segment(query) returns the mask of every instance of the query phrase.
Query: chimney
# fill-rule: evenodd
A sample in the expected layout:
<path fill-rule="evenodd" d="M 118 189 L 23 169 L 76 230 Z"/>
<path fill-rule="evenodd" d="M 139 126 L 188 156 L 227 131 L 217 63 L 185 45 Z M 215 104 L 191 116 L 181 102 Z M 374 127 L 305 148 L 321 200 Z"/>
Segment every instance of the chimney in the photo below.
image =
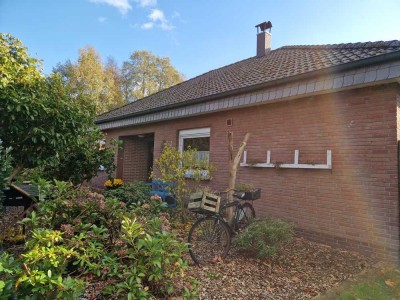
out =
<path fill-rule="evenodd" d="M 257 29 L 257 57 L 261 57 L 264 56 L 270 52 L 271 48 L 271 32 L 272 24 L 269 20 L 268 22 L 264 22 L 259 24 L 255 26 Z M 267 29 L 269 29 L 269 32 L 267 32 Z"/>

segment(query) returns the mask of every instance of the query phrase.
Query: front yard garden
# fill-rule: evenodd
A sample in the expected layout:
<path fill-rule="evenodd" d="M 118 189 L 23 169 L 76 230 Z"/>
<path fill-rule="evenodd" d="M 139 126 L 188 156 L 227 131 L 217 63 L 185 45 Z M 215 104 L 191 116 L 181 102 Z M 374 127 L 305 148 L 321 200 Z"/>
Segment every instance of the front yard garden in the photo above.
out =
<path fill-rule="evenodd" d="M 97 174 L 100 163 L 110 175 L 115 169 L 114 160 L 116 147 L 98 147 L 105 137 L 94 125 L 94 111 L 85 95 L 69 90 L 60 77 L 54 74 L 46 78 L 41 72 L 38 61 L 29 57 L 21 42 L 9 35 L 0 35 L 0 99 L 4 109 L 0 109 L 0 193 L 12 183 L 30 181 L 39 187 L 39 193 L 23 220 L 19 209 L 0 211 L 0 299 L 136 299 L 306 299 L 311 298 L 371 267 L 373 261 L 354 253 L 338 250 L 297 237 L 291 238 L 291 227 L 275 221 L 262 230 L 260 235 L 269 237 L 271 227 L 280 224 L 275 232 L 287 233 L 270 240 L 255 251 L 243 251 L 250 242 L 263 239 L 255 236 L 251 224 L 243 234 L 251 233 L 235 244 L 224 261 L 219 256 L 210 264 L 199 266 L 193 264 L 188 253 L 187 236 L 195 217 L 186 210 L 187 195 L 200 187 L 201 176 L 212 177 L 213 165 L 198 160 L 194 148 L 182 153 L 166 142 L 153 177 L 168 182 L 175 181 L 170 193 L 178 198 L 177 208 L 171 210 L 156 196 L 150 196 L 148 184 L 140 183 L 125 184 L 112 178 L 105 184 L 109 191 L 95 191 L 86 183 Z M 342 299 L 363 299 L 365 285 L 350 290 Z M 397 278 L 391 276 L 378 286 L 388 287 L 398 291 Z M 233 146 L 229 153 L 233 160 Z M 235 187 L 234 179 L 228 185 Z M 234 160 L 240 162 L 240 154 Z M 187 180 L 189 170 L 191 179 Z"/>
<path fill-rule="evenodd" d="M 283 245 L 275 256 L 262 259 L 233 247 L 225 260 L 198 267 L 191 261 L 185 244 L 188 232 L 193 220 L 183 223 L 175 211 L 166 209 L 157 197 L 147 197 L 144 191 L 146 186 L 139 183 L 129 185 L 124 189 L 105 192 L 108 197 L 84 188 L 75 188 L 70 184 L 56 181 L 54 185 L 44 180 L 42 189 L 54 200 L 42 200 L 38 211 L 34 212 L 23 221 L 27 229 L 25 245 L 3 244 L 6 251 L 0 255 L 0 289 L 4 300 L 13 295 L 20 299 L 171 299 L 251 299 L 309 299 L 371 267 L 372 261 L 357 254 L 336 249 L 295 237 Z M 129 198 L 124 191 L 137 196 Z M 114 197 L 120 195 L 122 201 Z"/>

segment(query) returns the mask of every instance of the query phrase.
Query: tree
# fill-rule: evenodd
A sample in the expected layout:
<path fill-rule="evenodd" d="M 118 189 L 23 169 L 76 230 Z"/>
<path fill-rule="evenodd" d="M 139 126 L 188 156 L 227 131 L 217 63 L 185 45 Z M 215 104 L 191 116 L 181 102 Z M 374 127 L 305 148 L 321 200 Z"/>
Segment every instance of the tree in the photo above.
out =
<path fill-rule="evenodd" d="M 66 83 L 68 83 L 69 78 L 72 78 L 73 74 L 73 65 L 69 59 L 62 64 L 63 63 L 58 63 L 56 67 L 52 69 L 53 73 L 57 73 L 61 75 L 61 79 Z"/>
<path fill-rule="evenodd" d="M 119 106 L 123 104 L 128 103 L 127 102 L 124 98 L 122 90 L 123 81 L 123 77 L 122 76 L 121 71 L 116 62 L 111 56 L 107 60 L 104 71 L 108 80 L 112 80 L 113 82 L 114 83 L 110 84 L 110 89 L 112 93 L 112 95 L 114 99 L 118 99 Z"/>
<path fill-rule="evenodd" d="M 57 174 L 71 174 L 71 172 L 80 172 L 80 178 L 88 179 L 88 174 L 92 176 L 98 168 L 98 156 L 105 156 L 100 151 L 92 151 L 91 155 L 87 155 L 80 161 L 75 161 L 75 164 L 80 164 L 86 168 L 75 170 L 73 165 L 69 165 L 64 161 L 69 158 L 69 154 L 91 149 L 98 146 L 98 140 L 104 138 L 94 124 L 94 109 L 92 105 L 83 108 L 82 103 L 87 102 L 85 94 L 77 94 L 73 96 L 68 86 L 65 86 L 59 74 L 53 74 L 46 79 L 37 67 L 37 60 L 30 58 L 26 49 L 19 40 L 6 35 L 1 35 L 0 46 L 2 53 L 0 64 L 0 75 L 6 74 L 7 80 L 2 81 L 0 88 L 0 137 L 4 146 L 13 148 L 9 153 L 13 158 L 13 171 L 10 178 L 14 177 L 22 168 L 33 168 L 39 166 L 49 165 L 59 170 Z"/>
<path fill-rule="evenodd" d="M 12 84 L 28 84 L 36 80 L 43 79 L 40 69 L 40 61 L 37 59 L 29 57 L 26 52 L 26 49 L 20 41 L 8 34 L 0 34 L 0 87 L 4 88 Z"/>
<path fill-rule="evenodd" d="M 125 99 L 132 101 L 139 99 L 179 83 L 183 81 L 184 79 L 183 75 L 178 72 L 170 63 L 169 58 L 156 56 L 150 52 L 146 51 L 134 51 L 128 60 L 123 63 L 122 73 L 124 78 L 123 89 Z"/>
<path fill-rule="evenodd" d="M 234 157 L 234 154 L 232 132 L 228 130 L 228 147 L 229 169 L 228 194 L 228 203 L 233 202 L 233 196 L 236 183 L 236 179 L 238 167 L 240 163 L 241 158 L 248 141 L 250 137 L 250 133 L 246 133 L 245 137 L 239 147 L 238 151 Z M 229 207 L 227 211 L 227 218 L 229 223 L 232 224 L 234 215 L 233 207 Z"/>
<path fill-rule="evenodd" d="M 97 51 L 92 47 L 89 46 L 79 50 L 79 54 L 78 61 L 74 64 L 67 60 L 64 64 L 59 64 L 53 70 L 61 75 L 65 83 L 70 89 L 73 95 L 81 94 L 85 95 L 86 102 L 81 103 L 83 106 L 90 105 L 94 105 L 96 114 L 100 114 L 125 104 L 121 89 L 121 81 L 117 65 L 114 60 L 109 59 L 109 63 L 105 66 L 102 62 L 101 58 Z"/>

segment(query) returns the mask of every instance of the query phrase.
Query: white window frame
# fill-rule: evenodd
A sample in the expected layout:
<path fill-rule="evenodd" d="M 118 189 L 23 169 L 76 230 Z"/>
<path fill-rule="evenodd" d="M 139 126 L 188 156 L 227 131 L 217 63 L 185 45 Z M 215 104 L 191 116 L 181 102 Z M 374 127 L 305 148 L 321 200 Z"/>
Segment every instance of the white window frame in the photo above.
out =
<path fill-rule="evenodd" d="M 210 128 L 196 128 L 198 129 L 180 130 L 179 133 L 179 150 L 182 154 L 183 151 L 184 142 L 184 139 L 191 138 L 210 137 L 210 132 L 211 132 Z"/>
<path fill-rule="evenodd" d="M 196 128 L 196 129 L 180 130 L 179 133 L 179 150 L 181 153 L 185 150 L 183 148 L 184 146 L 184 139 L 192 138 L 209 137 L 210 137 L 211 128 Z M 189 170 L 188 172 L 187 170 L 186 177 L 188 178 L 192 177 L 192 175 L 193 171 Z M 208 175 L 208 171 L 204 169 L 204 176 L 207 180 Z"/>

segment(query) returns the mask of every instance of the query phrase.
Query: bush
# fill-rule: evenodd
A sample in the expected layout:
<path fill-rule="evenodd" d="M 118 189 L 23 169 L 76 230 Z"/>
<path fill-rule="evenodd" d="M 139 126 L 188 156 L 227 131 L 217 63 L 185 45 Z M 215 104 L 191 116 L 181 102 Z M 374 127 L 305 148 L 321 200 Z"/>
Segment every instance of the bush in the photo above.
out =
<path fill-rule="evenodd" d="M 12 159 L 10 154 L 11 150 L 11 148 L 4 148 L 2 144 L 2 140 L 0 138 L 0 218 L 2 217 L 4 210 L 4 208 L 2 204 L 3 200 L 3 194 L 4 196 L 3 190 L 7 184 L 9 179 L 10 174 L 12 171 Z"/>
<path fill-rule="evenodd" d="M 177 206 L 176 211 L 178 211 L 182 220 L 181 221 L 187 221 L 187 206 L 190 194 L 198 190 L 204 180 L 210 180 L 216 168 L 208 159 L 204 159 L 200 157 L 196 149 L 192 149 L 190 148 L 182 152 L 178 149 L 172 146 L 171 142 L 164 142 L 162 152 L 159 158 L 155 160 L 154 169 L 151 176 L 154 179 L 169 183 L 174 183 L 169 185 L 169 192 L 175 196 L 177 201 Z"/>
<path fill-rule="evenodd" d="M 66 85 L 59 74 L 53 74 L 45 77 L 42 73 L 40 61 L 29 56 L 27 48 L 16 38 L 8 34 L 0 34 L 0 137 L 6 145 L 12 148 L 11 153 L 14 159 L 13 176 L 17 174 L 24 168 L 31 168 L 40 167 L 48 179 L 67 180 L 79 184 L 85 180 L 89 180 L 97 175 L 99 165 L 103 165 L 107 173 L 111 174 L 114 170 L 114 146 L 100 149 L 99 141 L 104 140 L 104 135 L 94 122 L 96 117 L 94 104 L 89 101 L 90 95 L 84 92 L 78 93 Z"/>
<path fill-rule="evenodd" d="M 12 159 L 10 154 L 11 150 L 11 148 L 4 148 L 2 144 L 3 143 L 1 139 L 0 140 L 0 199 L 2 195 L 2 190 L 3 190 L 8 180 L 8 178 L 12 170 Z"/>
<path fill-rule="evenodd" d="M 140 299 L 167 298 L 171 296 L 183 296 L 187 299 L 194 295 L 191 279 L 184 276 L 187 266 L 182 257 L 187 248 L 186 244 L 178 241 L 173 234 L 165 230 L 169 227 L 168 214 L 160 211 L 164 208 L 158 199 L 149 200 L 142 205 L 136 205 L 133 210 L 127 208 L 126 204 L 114 198 L 108 198 L 85 189 L 74 189 L 71 184 L 55 181 L 54 186 L 42 181 L 43 189 L 48 191 L 48 200 L 39 201 L 39 210 L 22 221 L 30 231 L 23 254 L 17 259 L 8 254 L 0 254 L 0 291 L 18 299 L 76 299 L 82 296 L 88 283 L 99 282 L 102 288 L 96 291 L 86 292 L 86 298 L 92 299 L 111 295 L 123 299 Z M 161 212 L 156 214 L 151 211 Z"/>
<path fill-rule="evenodd" d="M 115 189 L 106 191 L 104 195 L 108 198 L 115 198 L 125 203 L 129 206 L 135 203 L 144 203 L 149 201 L 151 188 L 145 183 L 140 181 L 136 181 L 138 182 L 127 183 Z"/>
<path fill-rule="evenodd" d="M 252 252 L 261 259 L 269 256 L 275 256 L 281 245 L 285 242 L 291 240 L 294 234 L 294 229 L 292 225 L 278 219 L 266 219 L 253 222 L 246 230 L 237 236 L 234 242 L 239 249 Z"/>

